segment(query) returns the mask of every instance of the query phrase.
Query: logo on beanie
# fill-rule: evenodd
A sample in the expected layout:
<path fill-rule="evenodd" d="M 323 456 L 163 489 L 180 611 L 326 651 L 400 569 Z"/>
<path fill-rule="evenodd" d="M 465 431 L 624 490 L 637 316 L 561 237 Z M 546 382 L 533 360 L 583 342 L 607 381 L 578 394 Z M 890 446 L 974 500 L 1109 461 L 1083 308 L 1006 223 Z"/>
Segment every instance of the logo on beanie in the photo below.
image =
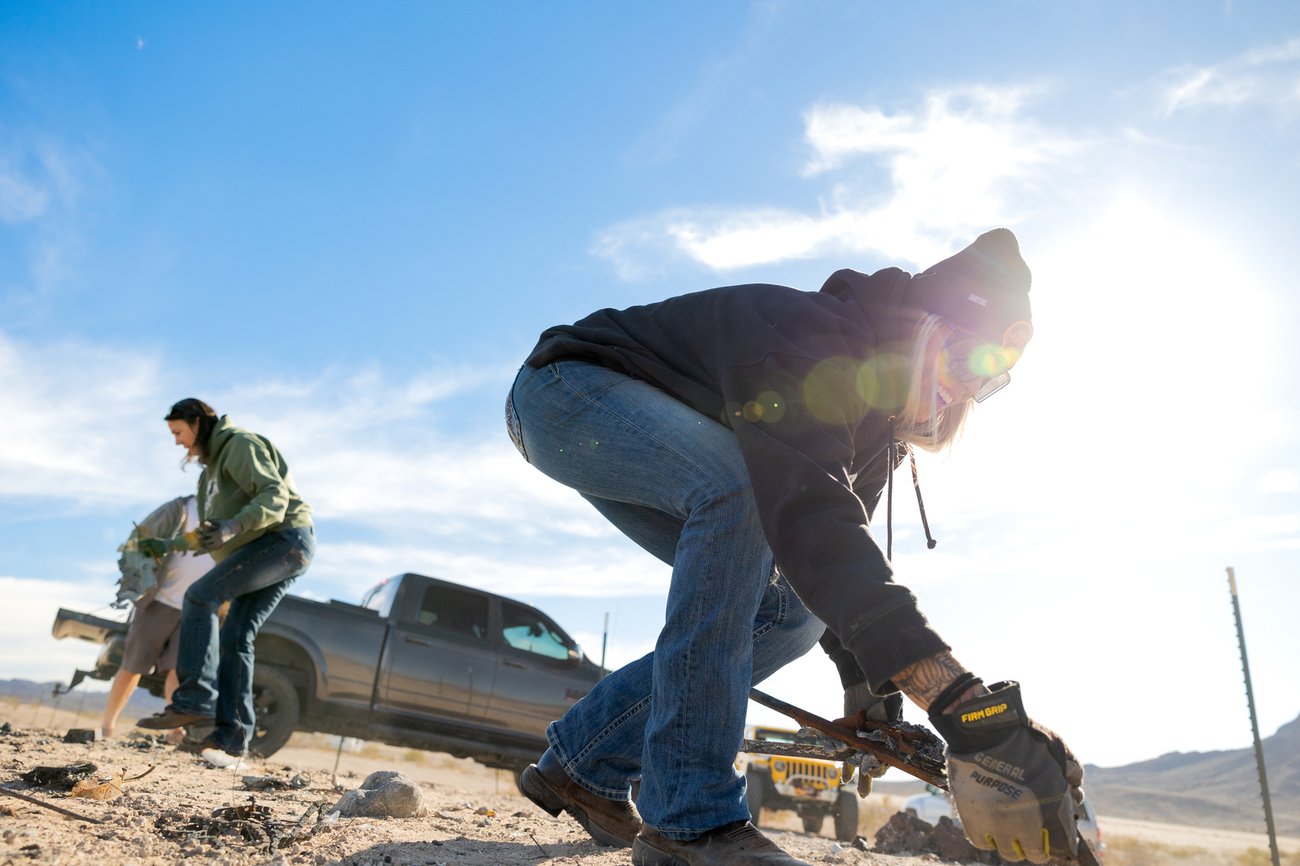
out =
<path fill-rule="evenodd" d="M 967 300 L 982 307 L 987 307 L 988 303 L 988 299 L 980 296 L 974 293 L 969 293 Z"/>

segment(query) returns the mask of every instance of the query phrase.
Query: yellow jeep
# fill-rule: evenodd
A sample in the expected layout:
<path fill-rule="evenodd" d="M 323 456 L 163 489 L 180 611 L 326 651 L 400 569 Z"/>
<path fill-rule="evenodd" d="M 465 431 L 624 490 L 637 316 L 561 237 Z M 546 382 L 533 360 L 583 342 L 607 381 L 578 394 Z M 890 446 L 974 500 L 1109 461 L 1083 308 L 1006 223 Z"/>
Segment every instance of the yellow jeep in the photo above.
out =
<path fill-rule="evenodd" d="M 859 811 L 858 796 L 854 787 L 846 787 L 838 763 L 814 758 L 741 752 L 735 765 L 745 776 L 752 824 L 759 826 L 762 809 L 794 810 L 801 819 L 805 832 L 816 834 L 821 831 L 827 814 L 834 817 L 835 839 L 850 842 L 857 836 Z M 795 731 L 763 726 L 748 726 L 745 739 L 783 744 L 817 745 L 819 741 L 811 738 L 801 738 Z"/>

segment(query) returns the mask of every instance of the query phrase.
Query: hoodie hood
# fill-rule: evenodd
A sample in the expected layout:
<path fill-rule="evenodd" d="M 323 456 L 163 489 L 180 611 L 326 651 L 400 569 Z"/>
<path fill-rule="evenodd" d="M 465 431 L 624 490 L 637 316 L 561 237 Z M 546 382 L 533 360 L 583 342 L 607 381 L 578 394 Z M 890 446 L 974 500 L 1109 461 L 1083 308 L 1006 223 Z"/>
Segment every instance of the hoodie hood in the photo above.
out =
<path fill-rule="evenodd" d="M 970 245 L 912 278 L 907 294 L 909 304 L 941 317 L 949 324 L 976 335 L 995 345 L 1017 345 L 1022 348 L 1032 331 L 1029 293 L 1031 282 L 1030 270 L 1021 256 L 1017 239 L 1009 229 L 999 228 L 983 233 Z"/>

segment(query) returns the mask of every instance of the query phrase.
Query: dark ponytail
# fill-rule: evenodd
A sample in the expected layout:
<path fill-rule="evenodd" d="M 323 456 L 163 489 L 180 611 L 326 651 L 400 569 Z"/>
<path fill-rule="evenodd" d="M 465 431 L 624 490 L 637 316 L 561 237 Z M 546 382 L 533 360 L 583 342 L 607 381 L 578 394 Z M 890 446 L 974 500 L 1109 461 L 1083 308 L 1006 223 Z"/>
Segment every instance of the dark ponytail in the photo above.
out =
<path fill-rule="evenodd" d="M 197 424 L 195 442 L 201 462 L 206 462 L 208 455 L 208 444 L 212 433 L 219 419 L 215 410 L 203 401 L 196 398 L 185 398 L 174 404 L 163 420 L 168 421 L 180 421 L 190 424 Z"/>

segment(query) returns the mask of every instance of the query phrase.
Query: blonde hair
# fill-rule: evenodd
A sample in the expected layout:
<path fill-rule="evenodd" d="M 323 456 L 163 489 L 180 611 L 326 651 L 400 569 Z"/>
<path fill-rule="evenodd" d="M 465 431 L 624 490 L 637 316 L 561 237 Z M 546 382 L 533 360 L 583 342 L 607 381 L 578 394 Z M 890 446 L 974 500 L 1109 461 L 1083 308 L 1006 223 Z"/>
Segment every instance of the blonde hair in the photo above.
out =
<path fill-rule="evenodd" d="M 896 438 L 904 443 L 932 452 L 944 450 L 958 438 L 974 401 L 969 398 L 939 408 L 937 389 L 938 376 L 935 369 L 940 362 L 940 353 L 929 351 L 936 330 L 941 322 L 940 317 L 924 313 L 918 320 L 914 329 L 909 364 L 910 372 L 908 393 L 904 406 L 896 419 Z M 931 383 L 927 393 L 921 393 L 925 382 Z M 926 420 L 918 422 L 918 416 L 924 416 Z"/>

